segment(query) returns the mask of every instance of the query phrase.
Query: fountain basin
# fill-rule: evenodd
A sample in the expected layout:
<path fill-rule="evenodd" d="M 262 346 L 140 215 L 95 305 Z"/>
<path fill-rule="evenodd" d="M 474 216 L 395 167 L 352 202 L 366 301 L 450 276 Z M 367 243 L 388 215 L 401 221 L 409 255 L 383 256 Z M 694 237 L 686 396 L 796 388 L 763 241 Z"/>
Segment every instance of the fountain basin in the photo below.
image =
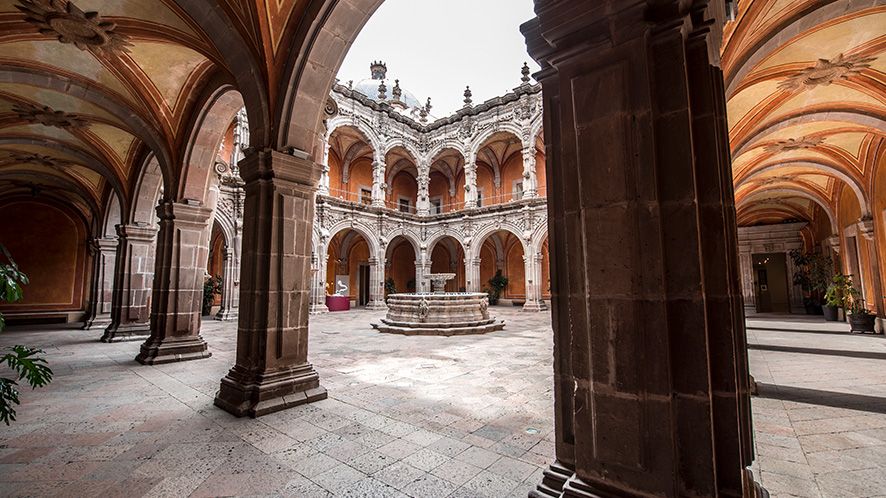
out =
<path fill-rule="evenodd" d="M 388 296 L 388 315 L 378 324 L 372 324 L 373 328 L 385 333 L 393 333 L 407 335 L 431 335 L 444 336 L 482 334 L 504 329 L 504 323 L 490 316 L 488 310 L 488 296 L 484 293 L 428 293 L 424 294 L 392 294 Z"/>

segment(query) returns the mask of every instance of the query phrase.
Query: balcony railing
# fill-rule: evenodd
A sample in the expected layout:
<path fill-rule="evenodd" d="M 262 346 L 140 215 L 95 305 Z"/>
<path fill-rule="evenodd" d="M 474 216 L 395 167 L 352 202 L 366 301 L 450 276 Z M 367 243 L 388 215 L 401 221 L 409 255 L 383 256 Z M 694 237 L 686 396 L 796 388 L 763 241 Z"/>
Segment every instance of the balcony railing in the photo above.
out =
<path fill-rule="evenodd" d="M 507 205 L 524 201 L 522 191 L 491 196 L 482 196 L 478 208 Z M 371 199 L 368 195 L 339 189 L 330 189 L 326 196 L 346 202 L 371 206 Z M 459 201 L 437 205 L 431 204 L 431 215 L 454 213 L 465 210 L 464 201 Z M 417 215 L 416 205 L 412 202 L 407 206 L 396 200 L 385 200 L 385 208 L 390 210 L 408 214 Z M 538 188 L 536 198 L 546 198 L 546 188 Z"/>

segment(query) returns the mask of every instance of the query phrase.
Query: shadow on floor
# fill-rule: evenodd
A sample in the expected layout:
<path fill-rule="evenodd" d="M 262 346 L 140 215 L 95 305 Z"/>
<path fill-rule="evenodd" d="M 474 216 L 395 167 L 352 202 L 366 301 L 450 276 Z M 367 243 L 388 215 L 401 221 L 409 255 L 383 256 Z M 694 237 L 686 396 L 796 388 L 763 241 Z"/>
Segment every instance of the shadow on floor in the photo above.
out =
<path fill-rule="evenodd" d="M 786 401 L 854 410 L 882 414 L 886 414 L 886 398 L 881 397 L 795 387 L 762 383 L 758 383 L 758 397 Z"/>
<path fill-rule="evenodd" d="M 886 360 L 886 352 L 875 352 L 810 348 L 790 346 L 764 345 L 760 344 L 749 344 L 747 349 L 752 350 L 793 353 L 822 355 L 827 356 L 835 356 L 868 359 Z"/>

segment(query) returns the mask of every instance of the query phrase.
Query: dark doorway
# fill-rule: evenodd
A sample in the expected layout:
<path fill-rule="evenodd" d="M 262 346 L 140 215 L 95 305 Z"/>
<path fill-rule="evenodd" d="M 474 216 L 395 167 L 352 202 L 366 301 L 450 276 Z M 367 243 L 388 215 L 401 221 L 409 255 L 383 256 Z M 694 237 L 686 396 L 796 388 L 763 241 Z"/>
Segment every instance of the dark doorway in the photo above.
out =
<path fill-rule="evenodd" d="M 361 264 L 359 267 L 358 279 L 359 277 L 359 288 L 357 300 L 358 306 L 365 306 L 369 303 L 370 283 L 370 266 L 367 264 Z"/>
<path fill-rule="evenodd" d="M 786 254 L 782 253 L 772 253 L 770 254 L 757 254 L 753 255 L 754 274 L 757 299 L 756 307 L 758 312 L 763 313 L 771 312 L 790 313 L 790 303 L 789 286 L 787 280 Z"/>

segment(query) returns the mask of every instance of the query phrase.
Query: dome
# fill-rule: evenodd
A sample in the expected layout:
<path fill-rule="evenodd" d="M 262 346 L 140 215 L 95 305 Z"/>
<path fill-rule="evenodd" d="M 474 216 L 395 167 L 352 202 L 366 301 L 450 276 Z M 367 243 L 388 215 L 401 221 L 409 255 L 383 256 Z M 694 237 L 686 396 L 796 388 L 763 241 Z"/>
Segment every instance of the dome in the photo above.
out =
<path fill-rule="evenodd" d="M 353 84 L 353 90 L 357 91 L 374 101 L 379 102 L 386 102 L 393 105 L 397 101 L 394 97 L 394 89 L 398 84 L 398 80 L 387 78 L 387 66 L 382 62 L 373 62 L 370 66 L 371 74 L 370 78 L 362 80 Z M 417 114 L 422 105 L 418 98 L 408 90 L 404 89 L 400 85 L 400 95 L 399 100 L 406 108 L 401 110 L 406 114 Z M 379 96 L 379 86 L 383 83 L 386 89 L 385 94 L 386 98 L 383 101 Z"/>

